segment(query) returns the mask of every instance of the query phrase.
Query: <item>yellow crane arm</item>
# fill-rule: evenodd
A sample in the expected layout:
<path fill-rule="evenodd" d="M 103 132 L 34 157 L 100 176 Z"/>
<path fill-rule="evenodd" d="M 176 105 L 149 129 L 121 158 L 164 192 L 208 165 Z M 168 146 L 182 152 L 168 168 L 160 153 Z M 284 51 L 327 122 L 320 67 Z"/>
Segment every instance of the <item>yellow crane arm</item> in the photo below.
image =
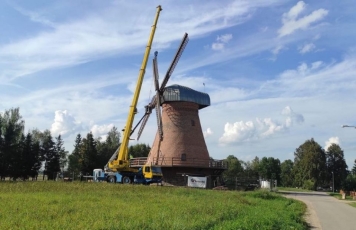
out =
<path fill-rule="evenodd" d="M 145 51 L 137 82 L 132 103 L 130 107 L 125 128 L 121 145 L 118 151 L 117 158 L 111 161 L 109 161 L 108 166 L 111 170 L 116 171 L 124 170 L 129 169 L 128 149 L 128 145 L 133 122 L 134 121 L 134 117 L 137 112 L 136 108 L 141 88 L 143 80 L 145 73 L 145 71 L 151 48 L 160 12 L 162 9 L 160 5 L 158 5 L 154 21 L 149 38 Z"/>

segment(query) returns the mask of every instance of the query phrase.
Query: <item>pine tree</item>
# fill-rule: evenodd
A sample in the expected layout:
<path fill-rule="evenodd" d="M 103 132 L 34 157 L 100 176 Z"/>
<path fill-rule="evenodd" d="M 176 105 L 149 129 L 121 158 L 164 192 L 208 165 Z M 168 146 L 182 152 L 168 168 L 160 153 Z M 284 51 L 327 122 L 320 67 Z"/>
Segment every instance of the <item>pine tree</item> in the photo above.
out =
<path fill-rule="evenodd" d="M 3 174 L 12 177 L 14 181 L 19 177 L 19 168 L 21 167 L 19 159 L 21 158 L 21 151 L 19 151 L 19 147 L 24 128 L 24 122 L 19 112 L 19 108 L 14 108 L 16 109 L 11 109 L 7 111 L 3 114 L 3 146 L 2 150 L 4 162 Z"/>
<path fill-rule="evenodd" d="M 29 173 L 29 176 L 32 177 L 32 180 L 37 180 L 38 173 L 42 165 L 42 161 L 41 150 L 40 142 L 32 139 L 32 145 L 31 151 L 32 149 L 31 160 L 31 164 L 32 166 Z"/>
<path fill-rule="evenodd" d="M 97 138 L 96 143 L 98 154 L 98 164 L 101 168 L 102 167 L 107 164 L 107 163 L 113 154 L 117 151 L 120 144 L 120 134 L 115 126 L 108 132 L 106 140 L 102 143 L 99 138 L 98 140 Z"/>
<path fill-rule="evenodd" d="M 356 175 L 356 158 L 354 161 L 354 165 L 352 169 L 352 174 Z"/>
<path fill-rule="evenodd" d="M 332 174 L 334 177 L 334 185 L 337 190 L 341 188 L 341 186 L 342 182 L 346 179 L 347 175 L 347 166 L 346 162 L 344 158 L 344 153 L 342 149 L 341 149 L 339 145 L 333 143 L 327 150 L 326 155 L 327 165 L 328 177 L 328 181 L 329 179 L 331 185 L 332 181 Z"/>
<path fill-rule="evenodd" d="M 81 172 L 86 175 L 87 174 L 91 174 L 93 170 L 93 169 L 102 167 L 102 165 L 99 165 L 97 160 L 98 158 L 98 153 L 96 147 L 96 143 L 94 139 L 92 132 L 88 133 L 86 137 L 82 140 L 83 144 L 80 152 L 82 156 L 83 160 L 82 169 L 81 167 Z"/>
<path fill-rule="evenodd" d="M 76 137 L 75 143 L 74 145 L 74 149 L 70 155 L 68 157 L 68 171 L 77 174 L 81 171 L 83 161 L 80 151 L 82 144 L 82 138 L 80 134 L 79 133 Z"/>
<path fill-rule="evenodd" d="M 0 112 L 0 180 L 4 180 L 6 175 L 5 174 L 5 170 L 6 160 L 4 156 L 4 152 L 3 150 L 4 146 L 3 135 L 4 121 L 2 117 L 2 115 Z"/>
<path fill-rule="evenodd" d="M 63 172 L 64 170 L 64 169 L 66 166 L 68 161 L 67 156 L 67 152 L 63 146 L 63 141 L 61 137 L 61 135 L 59 135 L 56 139 L 56 144 L 55 149 L 60 158 L 60 167 Z"/>
<path fill-rule="evenodd" d="M 55 180 L 58 172 L 60 171 L 60 157 L 58 153 L 55 148 L 55 144 L 49 130 L 44 131 L 44 139 L 43 141 L 41 151 L 42 149 L 42 155 L 44 156 L 45 162 L 44 174 L 48 176 L 48 180 Z"/>

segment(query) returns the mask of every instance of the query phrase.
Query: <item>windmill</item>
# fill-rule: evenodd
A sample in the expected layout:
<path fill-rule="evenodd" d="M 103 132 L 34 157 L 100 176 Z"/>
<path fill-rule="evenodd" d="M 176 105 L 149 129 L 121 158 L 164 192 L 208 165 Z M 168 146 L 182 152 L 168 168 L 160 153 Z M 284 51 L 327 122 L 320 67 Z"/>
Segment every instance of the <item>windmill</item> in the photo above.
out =
<path fill-rule="evenodd" d="M 209 177 L 211 181 L 216 180 L 226 168 L 222 161 L 216 161 L 210 158 L 209 154 L 200 122 L 199 114 L 199 110 L 204 108 L 210 105 L 210 98 L 208 94 L 204 92 L 200 92 L 181 85 L 176 85 L 166 86 L 169 79 L 177 64 L 188 41 L 188 34 L 185 34 L 161 85 L 159 85 L 159 80 L 157 62 L 157 51 L 153 60 L 153 70 L 154 82 L 156 93 L 148 105 L 145 106 L 145 113 L 142 119 L 142 123 L 139 129 L 137 140 L 139 139 L 153 109 L 156 110 L 157 125 L 158 129 L 149 154 L 145 164 L 159 165 L 161 167 L 165 183 L 173 185 L 187 185 L 186 176 L 189 175 Z"/>
<path fill-rule="evenodd" d="M 148 105 L 145 106 L 145 113 L 142 119 L 142 123 L 138 132 L 137 141 L 140 137 L 148 120 L 153 109 L 156 109 L 156 114 L 158 130 L 159 140 L 159 146 L 163 138 L 162 119 L 161 108 L 161 104 L 164 100 L 163 95 L 164 91 L 169 79 L 173 72 L 186 46 L 189 40 L 187 32 L 185 33 L 171 64 L 169 67 L 163 80 L 161 86 L 159 86 L 159 79 L 158 70 L 157 57 L 158 53 L 156 50 L 153 62 L 153 70 L 154 82 L 156 94 Z M 158 160 L 159 147 L 158 147 L 157 156 Z"/>

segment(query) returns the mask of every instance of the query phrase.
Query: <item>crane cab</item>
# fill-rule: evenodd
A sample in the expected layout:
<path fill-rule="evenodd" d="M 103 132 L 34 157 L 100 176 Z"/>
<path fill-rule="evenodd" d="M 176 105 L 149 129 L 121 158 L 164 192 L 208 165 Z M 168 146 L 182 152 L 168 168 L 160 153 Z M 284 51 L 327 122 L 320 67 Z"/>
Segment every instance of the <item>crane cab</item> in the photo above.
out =
<path fill-rule="evenodd" d="M 156 166 L 144 165 L 142 168 L 142 173 L 145 179 L 147 180 L 151 180 L 155 182 L 155 181 L 163 179 L 162 178 L 162 172 L 161 167 Z"/>
<path fill-rule="evenodd" d="M 93 181 L 97 182 L 101 181 L 105 181 L 106 179 L 105 171 L 102 169 L 94 169 L 93 172 Z"/>

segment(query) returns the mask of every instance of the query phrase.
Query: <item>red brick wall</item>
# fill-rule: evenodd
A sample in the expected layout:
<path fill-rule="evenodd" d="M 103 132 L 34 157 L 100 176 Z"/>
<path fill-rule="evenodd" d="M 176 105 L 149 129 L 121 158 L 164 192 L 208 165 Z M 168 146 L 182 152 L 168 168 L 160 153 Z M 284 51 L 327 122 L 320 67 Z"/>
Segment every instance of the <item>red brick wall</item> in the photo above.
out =
<path fill-rule="evenodd" d="M 209 160 L 209 155 L 203 134 L 198 113 L 198 104 L 190 102 L 169 102 L 162 105 L 163 139 L 160 144 L 160 148 L 157 134 L 156 135 L 151 151 L 149 155 L 148 163 L 157 163 L 152 159 L 157 158 L 157 150 L 160 149 L 159 159 L 158 164 L 165 165 L 171 165 L 174 158 L 174 165 L 189 166 L 205 166 Z M 186 161 L 180 161 L 182 154 L 186 154 Z"/>

